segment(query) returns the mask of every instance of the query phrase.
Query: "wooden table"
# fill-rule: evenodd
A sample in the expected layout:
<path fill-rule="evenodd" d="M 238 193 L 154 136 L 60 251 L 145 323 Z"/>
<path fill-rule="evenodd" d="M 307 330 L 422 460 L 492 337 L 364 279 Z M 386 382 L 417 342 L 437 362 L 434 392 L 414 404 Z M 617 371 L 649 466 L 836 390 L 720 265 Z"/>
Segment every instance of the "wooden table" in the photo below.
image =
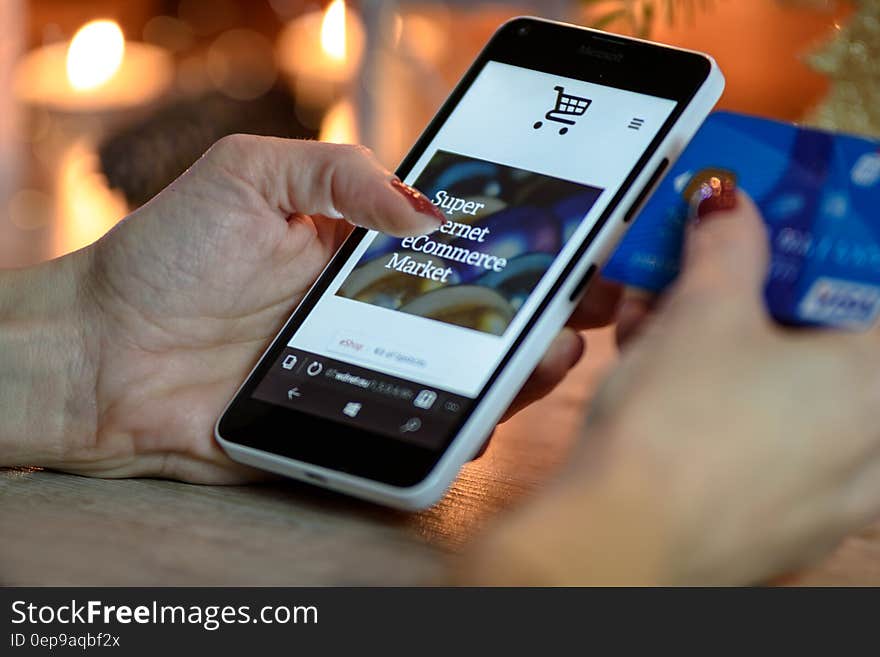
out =
<path fill-rule="evenodd" d="M 588 356 L 555 393 L 501 427 L 484 458 L 466 466 L 455 486 L 438 506 L 417 515 L 392 511 L 291 482 L 245 487 L 208 487 L 153 480 L 98 480 L 35 470 L 0 470 L 0 585 L 411 585 L 439 580 L 448 562 L 486 522 L 551 477 L 576 439 L 579 421 L 600 373 L 613 361 L 614 351 L 609 332 L 591 333 Z M 880 528 L 880 524 L 846 541 L 830 559 L 789 581 L 820 585 L 880 585 Z"/>

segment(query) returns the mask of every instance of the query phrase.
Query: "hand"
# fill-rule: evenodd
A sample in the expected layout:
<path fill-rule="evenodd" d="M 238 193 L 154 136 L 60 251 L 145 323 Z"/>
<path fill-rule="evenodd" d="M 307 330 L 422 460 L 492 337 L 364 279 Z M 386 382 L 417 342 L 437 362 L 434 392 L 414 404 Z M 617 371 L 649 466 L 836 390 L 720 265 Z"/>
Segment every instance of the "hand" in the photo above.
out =
<path fill-rule="evenodd" d="M 65 295 L 81 329 L 79 339 L 65 340 L 64 353 L 77 353 L 67 369 L 76 384 L 60 394 L 64 413 L 42 444 L 26 449 L 0 449 L 1 463 L 41 465 L 97 476 L 158 476 L 197 482 L 230 483 L 255 477 L 257 472 L 230 462 L 212 438 L 213 426 L 222 409 L 263 350 L 351 230 L 348 221 L 397 235 L 421 234 L 438 228 L 443 218 L 424 197 L 399 182 L 362 148 L 234 135 L 221 141 L 178 180 L 90 248 L 56 262 L 45 288 L 56 288 L 59 270 L 76 272 L 75 293 Z M 584 348 L 579 334 L 567 329 L 555 342 L 518 401 L 517 408 L 547 392 L 579 358 Z M 600 285 L 575 318 L 586 324 L 609 321 L 617 288 Z M 32 407 L 30 422 L 20 422 L 20 435 L 27 435 L 40 413 L 32 391 L 26 402 Z M 82 343 L 81 354 L 71 346 Z"/>
<path fill-rule="evenodd" d="M 768 264 L 766 233 L 750 200 L 740 196 L 737 210 L 709 214 L 689 232 L 683 275 L 652 318 L 633 339 L 621 363 L 599 393 L 586 428 L 585 441 L 561 480 L 495 531 L 469 562 L 468 581 L 500 583 L 587 584 L 750 584 L 801 567 L 880 514 L 880 329 L 867 334 L 835 334 L 825 331 L 789 331 L 772 324 L 765 313 L 762 291 Z"/>

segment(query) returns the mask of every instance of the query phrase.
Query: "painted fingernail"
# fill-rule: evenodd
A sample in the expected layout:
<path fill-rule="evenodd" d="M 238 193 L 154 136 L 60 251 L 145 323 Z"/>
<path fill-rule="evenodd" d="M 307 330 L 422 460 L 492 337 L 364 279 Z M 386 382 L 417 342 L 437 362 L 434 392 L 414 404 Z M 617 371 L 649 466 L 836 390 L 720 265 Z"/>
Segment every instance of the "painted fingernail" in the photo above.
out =
<path fill-rule="evenodd" d="M 446 223 L 446 218 L 437 206 L 436 206 L 423 194 L 411 186 L 404 183 L 397 178 L 393 178 L 390 184 L 396 191 L 406 198 L 409 203 L 417 212 L 431 217 L 442 223 Z"/>
<path fill-rule="evenodd" d="M 700 223 L 715 213 L 734 209 L 737 204 L 737 179 L 735 173 L 722 169 L 708 169 L 696 174 L 685 191 L 685 195 L 689 200 L 690 209 L 689 218 L 694 223 Z"/>

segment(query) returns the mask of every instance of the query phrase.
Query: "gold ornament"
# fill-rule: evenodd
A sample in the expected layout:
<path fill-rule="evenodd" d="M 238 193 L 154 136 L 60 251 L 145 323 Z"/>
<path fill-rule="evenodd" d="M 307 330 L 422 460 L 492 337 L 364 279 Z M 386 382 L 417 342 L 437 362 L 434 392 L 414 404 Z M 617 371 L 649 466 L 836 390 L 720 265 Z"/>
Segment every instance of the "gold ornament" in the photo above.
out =
<path fill-rule="evenodd" d="M 857 11 L 845 26 L 837 26 L 835 38 L 822 50 L 811 56 L 809 61 L 816 70 L 828 76 L 833 82 L 828 96 L 815 110 L 809 121 L 819 127 L 873 136 L 880 136 L 880 0 L 856 0 Z"/>

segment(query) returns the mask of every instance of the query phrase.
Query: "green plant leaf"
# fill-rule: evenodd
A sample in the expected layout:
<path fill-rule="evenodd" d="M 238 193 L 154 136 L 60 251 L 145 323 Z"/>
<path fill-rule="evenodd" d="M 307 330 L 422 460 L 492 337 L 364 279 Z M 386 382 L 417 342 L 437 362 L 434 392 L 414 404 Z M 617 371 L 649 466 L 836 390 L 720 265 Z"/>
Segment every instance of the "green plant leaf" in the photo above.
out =
<path fill-rule="evenodd" d="M 619 9 L 608 13 L 593 22 L 592 27 L 596 29 L 603 29 L 608 26 L 621 19 L 626 18 L 629 14 L 628 10 L 624 9 Z"/>
<path fill-rule="evenodd" d="M 609 4 L 618 7 L 599 17 L 594 26 L 604 26 L 624 18 L 628 20 L 633 31 L 638 35 L 644 37 L 649 36 L 655 20 L 662 15 L 671 26 L 683 17 L 688 20 L 693 21 L 698 11 L 708 11 L 714 7 L 715 0 L 643 0 L 639 3 L 635 0 L 581 0 L 582 4 L 592 6 Z"/>

